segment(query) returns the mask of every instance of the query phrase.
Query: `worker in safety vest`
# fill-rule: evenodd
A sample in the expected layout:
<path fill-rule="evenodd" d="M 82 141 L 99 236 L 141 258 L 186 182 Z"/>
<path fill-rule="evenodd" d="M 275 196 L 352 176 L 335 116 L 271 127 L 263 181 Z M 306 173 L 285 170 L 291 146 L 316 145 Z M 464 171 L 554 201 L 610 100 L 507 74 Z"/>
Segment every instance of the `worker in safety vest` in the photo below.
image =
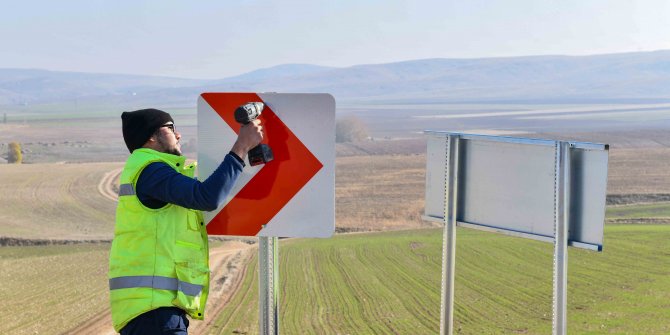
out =
<path fill-rule="evenodd" d="M 231 150 L 210 177 L 201 182 L 193 178 L 195 164 L 186 165 L 180 149 L 180 134 L 175 127 L 174 121 L 168 113 L 155 109 L 145 109 L 121 114 L 124 141 L 131 153 L 120 177 L 119 199 L 116 215 L 115 234 L 110 253 L 109 278 L 111 309 L 114 329 L 122 334 L 186 334 L 189 322 L 186 315 L 194 319 L 203 320 L 209 285 L 209 259 L 207 234 L 200 210 L 214 210 L 225 199 L 245 165 L 243 159 L 249 150 L 259 144 L 263 137 L 260 121 L 256 120 L 241 127 L 238 137 Z"/>

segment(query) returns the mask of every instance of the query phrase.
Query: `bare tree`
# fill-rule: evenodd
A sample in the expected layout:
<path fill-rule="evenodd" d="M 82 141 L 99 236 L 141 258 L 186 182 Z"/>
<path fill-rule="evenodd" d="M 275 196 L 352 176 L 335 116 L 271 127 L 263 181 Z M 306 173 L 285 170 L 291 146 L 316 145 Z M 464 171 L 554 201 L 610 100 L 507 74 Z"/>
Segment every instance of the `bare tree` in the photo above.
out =
<path fill-rule="evenodd" d="M 350 116 L 345 118 L 337 120 L 336 125 L 336 142 L 339 143 L 348 142 L 352 142 L 364 140 L 368 138 L 368 134 L 367 129 L 364 123 L 358 118 L 354 116 Z"/>

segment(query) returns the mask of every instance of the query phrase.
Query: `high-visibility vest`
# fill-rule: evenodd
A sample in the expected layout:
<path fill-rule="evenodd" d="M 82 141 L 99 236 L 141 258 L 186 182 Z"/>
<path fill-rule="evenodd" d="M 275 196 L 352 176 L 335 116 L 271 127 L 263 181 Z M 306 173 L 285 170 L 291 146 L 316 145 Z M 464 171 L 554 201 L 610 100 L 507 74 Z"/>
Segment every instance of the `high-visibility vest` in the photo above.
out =
<path fill-rule="evenodd" d="M 144 206 L 139 200 L 135 192 L 137 180 L 142 170 L 149 164 L 155 162 L 162 162 L 166 163 L 182 174 L 193 178 L 195 164 L 185 166 L 185 157 L 158 152 L 152 149 L 143 148 L 134 150 L 128 159 L 120 178 L 119 199 L 116 214 L 115 234 L 110 253 L 109 278 L 111 309 L 114 329 L 118 332 L 132 319 L 148 311 L 164 306 L 181 308 L 194 319 L 203 319 L 209 287 L 209 260 L 207 234 L 201 212 L 170 204 L 158 209 L 152 209 Z"/>

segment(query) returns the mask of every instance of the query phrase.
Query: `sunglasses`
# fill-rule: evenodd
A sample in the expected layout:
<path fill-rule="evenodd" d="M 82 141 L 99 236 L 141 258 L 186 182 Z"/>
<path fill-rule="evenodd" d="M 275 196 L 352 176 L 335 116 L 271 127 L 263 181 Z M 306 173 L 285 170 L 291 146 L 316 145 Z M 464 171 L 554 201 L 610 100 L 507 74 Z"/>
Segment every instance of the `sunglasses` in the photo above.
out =
<path fill-rule="evenodd" d="M 174 134 L 175 132 L 175 128 L 174 124 L 168 124 L 161 126 L 162 129 L 162 127 L 166 127 L 169 128 Z"/>

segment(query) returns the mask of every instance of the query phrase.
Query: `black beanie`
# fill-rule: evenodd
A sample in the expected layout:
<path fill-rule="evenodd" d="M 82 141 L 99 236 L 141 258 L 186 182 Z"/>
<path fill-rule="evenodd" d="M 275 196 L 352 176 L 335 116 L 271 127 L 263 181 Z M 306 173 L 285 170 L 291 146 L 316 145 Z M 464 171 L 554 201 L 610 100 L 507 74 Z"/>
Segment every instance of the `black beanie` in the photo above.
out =
<path fill-rule="evenodd" d="M 143 109 L 130 112 L 123 112 L 121 116 L 122 122 L 122 128 L 124 140 L 131 154 L 136 149 L 142 147 L 156 131 L 161 126 L 170 121 L 174 122 L 169 113 L 156 109 Z"/>

